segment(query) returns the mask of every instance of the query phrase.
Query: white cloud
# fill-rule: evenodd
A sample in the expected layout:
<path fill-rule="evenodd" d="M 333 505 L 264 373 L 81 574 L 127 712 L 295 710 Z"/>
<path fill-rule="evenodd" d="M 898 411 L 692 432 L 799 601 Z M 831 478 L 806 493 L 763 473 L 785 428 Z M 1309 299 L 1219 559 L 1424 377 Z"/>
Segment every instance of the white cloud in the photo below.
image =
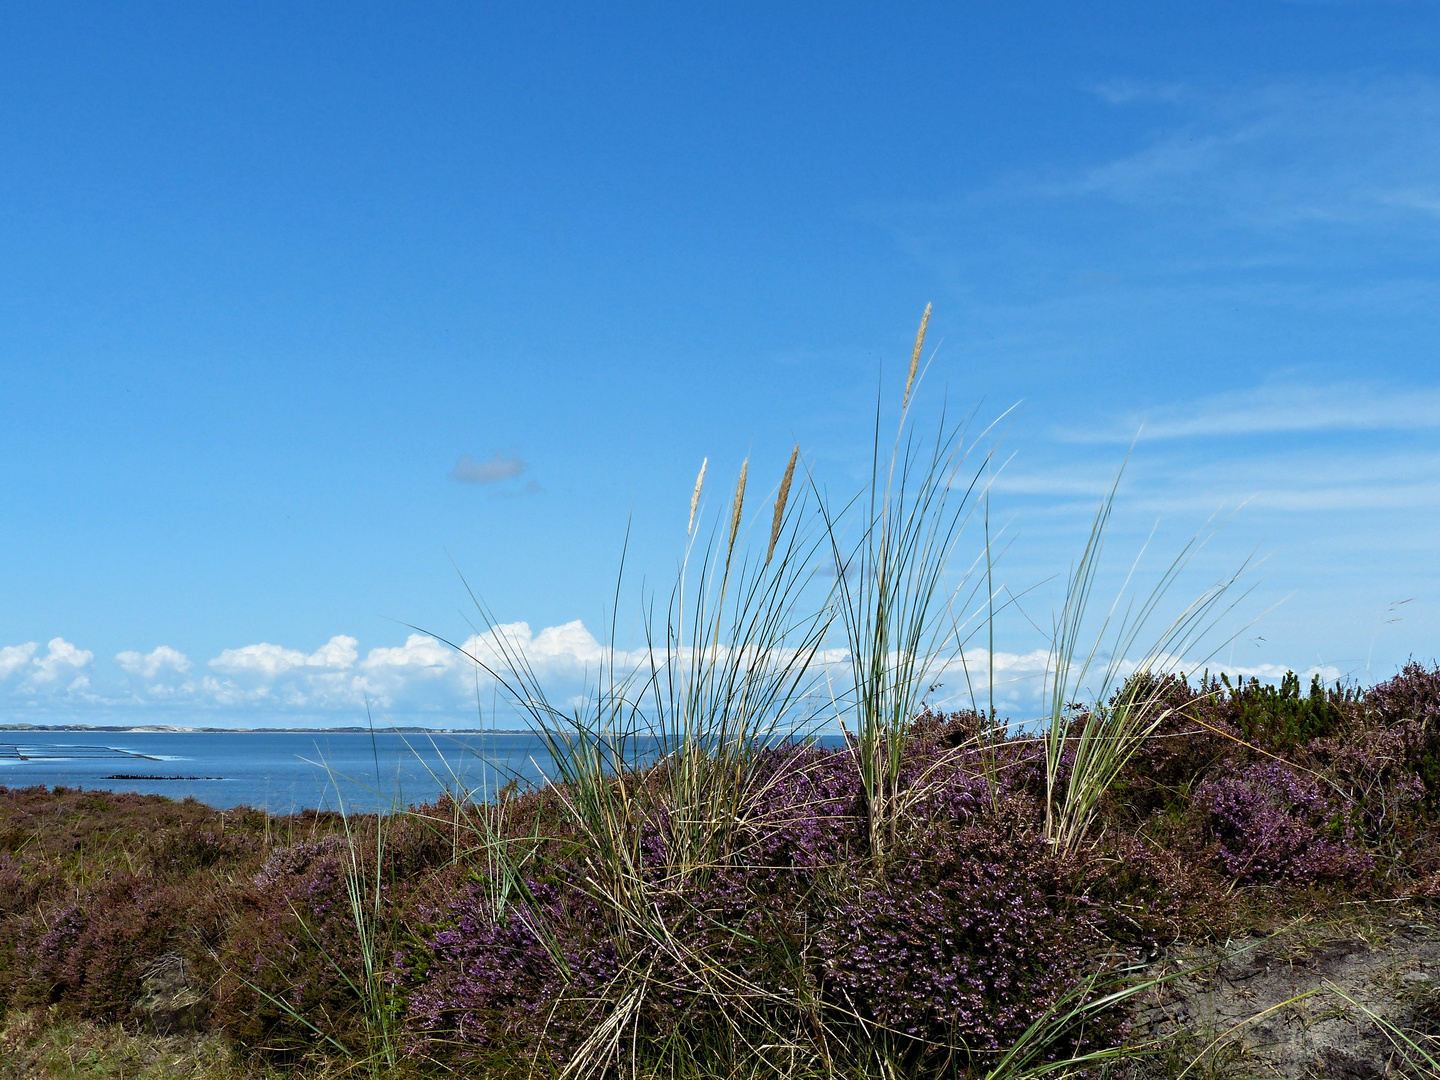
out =
<path fill-rule="evenodd" d="M 1118 106 L 1139 102 L 1156 102 L 1173 103 L 1181 100 L 1188 95 L 1182 84 L 1145 82 L 1127 79 L 1113 79 L 1089 87 L 1089 91 L 1109 104 Z"/>
<path fill-rule="evenodd" d="M 224 651 L 207 664 L 217 674 L 204 677 L 197 686 L 199 697 L 219 706 L 261 706 L 274 709 L 325 710 L 363 705 L 366 699 L 365 684 L 355 669 L 358 641 L 348 635 L 336 635 L 312 654 L 264 642 Z"/>
<path fill-rule="evenodd" d="M 349 668 L 356 662 L 358 641 L 352 637 L 339 635 L 333 637 L 323 646 L 307 659 L 307 665 L 331 668 Z"/>
<path fill-rule="evenodd" d="M 603 654 L 602 647 L 579 619 L 559 626 L 546 628 L 525 644 L 527 653 L 536 661 L 542 664 L 563 664 L 572 666 L 597 663 Z M 521 623 L 516 625 L 528 631 L 528 624 Z"/>
<path fill-rule="evenodd" d="M 469 455 L 464 455 L 459 458 L 451 472 L 451 478 L 464 483 L 481 484 L 489 484 L 517 477 L 527 469 L 527 463 L 517 456 L 507 455 L 500 451 L 495 451 L 490 458 L 478 462 Z"/>
<path fill-rule="evenodd" d="M 28 700 L 40 698 L 65 698 L 85 700 L 91 698 L 89 678 L 86 669 L 95 656 L 92 651 L 80 649 L 60 636 L 49 641 L 42 655 L 36 642 L 0 647 L 0 682 L 19 677 L 10 687 L 11 694 Z"/>
<path fill-rule="evenodd" d="M 1346 225 L 1390 219 L 1401 225 L 1419 215 L 1435 218 L 1435 177 L 1440 169 L 1440 84 L 1425 78 L 1391 78 L 1320 83 L 1288 82 L 1219 94 L 1123 83 L 1110 84 L 1095 91 L 1117 107 L 1144 100 L 1168 100 L 1188 109 L 1187 118 L 1137 152 L 1092 168 L 1076 183 L 1051 188 L 1053 194 L 1094 194 L 1127 203 L 1183 207 L 1187 216 L 1204 215 L 1253 226 L 1288 228 L 1303 224 Z"/>
<path fill-rule="evenodd" d="M 38 644 L 34 642 L 24 644 L 0 647 L 0 680 L 6 680 L 29 664 L 38 648 Z"/>
<path fill-rule="evenodd" d="M 116 657 L 117 663 L 128 673 L 140 676 L 145 679 L 154 679 L 162 672 L 167 670 L 182 674 L 188 671 L 192 666 L 190 660 L 182 653 L 168 646 L 161 645 L 148 654 L 131 651 L 120 652 Z"/>
<path fill-rule="evenodd" d="M 463 653 L 426 634 L 411 634 L 402 645 L 373 647 L 361 658 L 356 639 L 340 634 L 311 653 L 265 643 L 225 650 L 198 679 L 183 677 L 193 665 L 181 652 L 165 645 L 145 654 L 129 650 L 116 656 L 122 671 L 138 679 L 128 686 L 95 686 L 87 670 L 94 656 L 59 637 L 51 641 L 43 655 L 35 643 L 0 648 L 0 671 L 24 675 L 7 693 L 11 710 L 33 707 L 52 717 L 59 704 L 81 710 L 99 707 L 134 714 L 163 709 L 185 709 L 187 723 L 201 715 L 243 724 L 250 717 L 305 716 L 343 723 L 362 722 L 367 702 L 379 720 L 421 719 L 444 724 L 467 721 L 473 714 L 477 685 L 488 690 L 491 680 L 470 658 L 503 670 L 502 654 L 523 655 L 553 702 L 579 702 L 588 688 L 585 680 L 607 656 L 605 648 L 580 620 L 533 631 L 525 621 L 506 624 L 460 642 Z M 988 703 L 990 672 L 994 673 L 996 704 L 1017 720 L 1039 715 L 1048 651 L 995 652 L 993 665 L 984 649 L 966 649 L 964 666 L 956 659 L 934 670 L 931 704 L 946 709 Z M 842 693 L 848 672 L 846 651 L 833 647 L 816 655 L 821 684 Z M 1228 668 L 1234 674 L 1276 680 L 1287 668 L 1269 664 Z M 644 661 L 640 653 L 616 652 L 614 661 L 618 669 Z M 1328 682 L 1341 674 L 1325 666 L 1301 672 L 1306 679 L 1317 670 Z"/>
<path fill-rule="evenodd" d="M 399 670 L 437 672 L 448 670 L 452 665 L 457 654 L 453 648 L 432 637 L 418 633 L 409 635 L 404 645 L 396 647 L 379 647 L 371 649 L 362 665 L 366 670 Z"/>
<path fill-rule="evenodd" d="M 469 636 L 456 649 L 427 634 L 410 634 L 402 645 L 372 647 L 361 660 L 356 638 L 339 635 L 311 654 L 266 642 L 226 650 L 208 663 L 212 672 L 195 686 L 198 699 L 220 706 L 321 710 L 362 709 L 367 705 L 399 713 L 467 711 L 473 707 L 476 684 L 489 685 L 490 678 L 470 657 L 497 671 L 505 668 L 505 655 L 523 655 L 536 673 L 561 691 L 600 659 L 604 649 L 579 620 L 533 632 L 527 622 L 505 623 L 486 633 Z"/>
<path fill-rule="evenodd" d="M 357 657 L 358 639 L 343 635 L 336 635 L 312 654 L 267 643 L 261 643 L 223 651 L 221 655 L 209 661 L 209 667 L 223 674 L 257 676 L 264 678 L 273 678 L 296 668 L 346 669 L 353 665 Z"/>
<path fill-rule="evenodd" d="M 1283 665 L 1269 664 L 1227 666 L 1222 664 L 1213 663 L 1208 667 L 1212 674 L 1217 675 L 1222 672 L 1232 679 L 1254 677 L 1266 682 L 1276 682 L 1289 672 L 1294 670 L 1301 680 L 1307 683 L 1318 674 L 1323 683 L 1333 683 L 1345 677 L 1348 673 L 1332 665 L 1314 665 L 1298 670 Z"/>
<path fill-rule="evenodd" d="M 996 652 L 994 668 L 997 711 L 1018 721 L 1038 717 L 1049 705 L 1041 697 L 1046 691 L 1050 657 L 1048 649 L 1036 649 L 1026 653 Z M 1293 669 L 1305 684 L 1317 674 L 1324 683 L 1333 683 L 1351 674 L 1331 664 L 1318 664 L 1302 667 L 1275 663 L 1237 664 L 1216 659 L 1187 661 L 1177 657 L 1161 656 L 1154 658 L 1154 670 L 1188 676 L 1193 685 L 1206 672 L 1217 677 L 1222 671 L 1233 681 L 1254 677 L 1266 683 L 1275 683 Z M 929 704 L 944 711 L 978 706 L 982 709 L 988 705 L 990 668 L 985 648 L 966 649 L 964 666 L 958 660 L 949 662 L 932 674 L 931 681 L 942 683 Z M 1124 661 L 1115 666 L 1120 680 L 1137 671 L 1138 662 Z M 1098 682 L 1106 667 L 1103 660 L 1093 672 L 1091 682 Z M 1092 696 L 1094 686 L 1081 688 L 1081 699 Z"/>
<path fill-rule="evenodd" d="M 33 686 L 56 685 L 67 679 L 75 679 L 94 658 L 93 651 L 79 649 L 59 636 L 47 642 L 47 654 L 36 657 L 31 661 L 31 670 L 27 676 L 27 682 Z"/>
<path fill-rule="evenodd" d="M 1337 383 L 1328 385 L 1269 384 L 1205 397 L 1184 406 L 1158 409 L 1147 415 L 1132 414 L 1104 428 L 1089 429 L 1070 427 L 1054 433 L 1061 441 L 1127 443 L 1139 436 L 1143 440 L 1349 430 L 1419 430 L 1440 427 L 1440 389 L 1426 386 L 1397 390 L 1370 385 Z"/>

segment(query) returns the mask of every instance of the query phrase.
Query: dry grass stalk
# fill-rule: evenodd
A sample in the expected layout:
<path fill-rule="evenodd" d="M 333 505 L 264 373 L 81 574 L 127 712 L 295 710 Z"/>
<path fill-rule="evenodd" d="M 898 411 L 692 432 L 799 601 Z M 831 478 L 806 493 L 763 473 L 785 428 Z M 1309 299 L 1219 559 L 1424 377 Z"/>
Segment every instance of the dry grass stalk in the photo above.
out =
<path fill-rule="evenodd" d="M 922 351 L 929 319 L 932 309 L 932 305 L 927 303 L 917 335 L 911 358 L 905 390 L 902 401 L 902 413 L 908 405 L 908 401 L 917 375 L 919 361 Z"/>
<path fill-rule="evenodd" d="M 708 456 L 702 462 L 697 478 L 690 503 L 689 518 L 687 525 L 687 536 L 692 532 L 699 500 L 702 492 L 708 461 Z"/>
<path fill-rule="evenodd" d="M 739 476 L 733 502 L 727 554 L 727 566 L 733 553 L 742 517 L 743 505 L 748 473 L 748 458 L 743 462 Z"/>
<path fill-rule="evenodd" d="M 788 499 L 795 468 L 798 458 L 799 447 L 797 443 L 789 459 L 776 500 L 772 525 L 772 529 L 765 562 L 767 566 L 771 562 L 782 525 L 784 512 Z"/>

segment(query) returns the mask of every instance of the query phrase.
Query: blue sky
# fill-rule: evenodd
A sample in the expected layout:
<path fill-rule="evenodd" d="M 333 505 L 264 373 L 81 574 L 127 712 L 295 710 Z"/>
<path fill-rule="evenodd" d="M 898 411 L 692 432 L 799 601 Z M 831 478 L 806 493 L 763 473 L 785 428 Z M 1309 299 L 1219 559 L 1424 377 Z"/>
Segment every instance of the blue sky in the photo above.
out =
<path fill-rule="evenodd" d="M 1440 10 L 1432 3 L 624 5 L 8 5 L 0 61 L 0 714 L 9 720 L 184 723 L 355 722 L 367 693 L 395 718 L 467 716 L 466 672 L 404 624 L 468 635 L 457 565 L 503 621 L 524 624 L 562 682 L 591 658 L 628 524 L 636 578 L 666 582 L 682 549 L 689 492 L 702 457 L 723 486 L 749 455 L 757 507 L 798 439 L 813 470 L 837 491 L 862 480 L 878 379 L 897 386 L 923 305 L 934 302 L 922 412 L 950 405 L 1006 419 L 991 512 L 1010 543 L 998 575 L 1044 624 L 1100 494 L 1136 437 L 1110 544 L 1118 574 L 1150 531 L 1157 562 L 1223 508 L 1232 515 L 1196 565 L 1197 586 L 1258 551 L 1263 569 L 1220 665 L 1266 673 L 1292 667 L 1369 680 L 1440 649 Z M 1034 630 L 1015 612 L 996 649 L 1022 658 L 1038 647 Z"/>

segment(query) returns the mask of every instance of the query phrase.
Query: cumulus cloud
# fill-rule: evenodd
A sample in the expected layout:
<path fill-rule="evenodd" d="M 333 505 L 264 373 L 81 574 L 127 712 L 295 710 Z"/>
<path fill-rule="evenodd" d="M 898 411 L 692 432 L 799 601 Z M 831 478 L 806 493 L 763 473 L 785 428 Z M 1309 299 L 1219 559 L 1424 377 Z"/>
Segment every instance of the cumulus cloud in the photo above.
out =
<path fill-rule="evenodd" d="M 1211 664 L 1211 671 L 1218 674 L 1222 671 L 1233 680 L 1241 678 L 1247 679 L 1254 677 L 1266 682 L 1277 682 L 1293 669 L 1301 681 L 1307 681 L 1317 676 L 1325 683 L 1333 683 L 1351 674 L 1334 665 L 1318 664 L 1296 670 L 1283 665 L 1265 663 L 1256 665 L 1233 665 Z"/>
<path fill-rule="evenodd" d="M 477 461 L 469 455 L 462 455 L 457 461 L 450 474 L 451 478 L 461 482 L 475 484 L 490 484 L 520 476 L 528 467 L 526 462 L 517 456 L 509 455 L 497 450 L 488 459 Z"/>
<path fill-rule="evenodd" d="M 1036 649 L 1026 653 L 996 652 L 993 666 L 995 695 L 998 711 L 1018 721 L 1039 716 L 1049 705 L 1044 699 L 1052 660 L 1048 649 Z M 1185 676 L 1195 682 L 1204 670 L 1215 676 L 1223 672 L 1233 680 L 1255 677 L 1266 683 L 1278 682 L 1293 669 L 1304 682 L 1318 675 L 1324 683 L 1333 683 L 1349 674 L 1336 666 L 1324 663 L 1304 666 L 1269 663 L 1247 664 L 1213 658 L 1208 660 L 1162 655 L 1151 658 L 1152 670 Z M 957 659 L 945 663 L 929 674 L 930 681 L 938 687 L 929 699 L 931 706 L 944 710 L 988 705 L 990 665 L 986 649 L 966 649 L 963 664 Z M 1124 679 L 1139 669 L 1137 661 L 1122 661 L 1115 666 L 1119 679 Z M 1086 700 L 1096 692 L 1096 686 L 1081 686 L 1079 697 Z M 1104 660 L 1091 675 L 1095 683 L 1104 675 Z"/>
<path fill-rule="evenodd" d="M 459 642 L 459 650 L 431 636 L 412 632 L 401 645 L 373 647 L 362 654 L 356 638 L 339 634 L 311 652 L 265 642 L 224 650 L 194 676 L 192 662 L 176 649 L 162 645 L 148 653 L 124 651 L 115 658 L 130 682 L 92 688 L 88 672 L 94 654 L 57 637 L 43 649 L 35 643 L 0 647 L 0 702 L 8 698 L 11 708 L 35 708 L 52 717 L 61 704 L 79 710 L 102 706 L 115 711 L 184 710 L 188 723 L 196 716 L 228 717 L 240 724 L 287 715 L 344 723 L 362 722 L 367 705 L 386 721 L 407 718 L 446 725 L 473 717 L 477 691 L 492 687 L 486 668 L 505 671 L 508 658 L 522 657 L 555 703 L 579 701 L 602 660 L 622 671 L 646 661 L 641 653 L 609 652 L 579 619 L 536 631 L 524 621 L 500 625 Z M 1049 651 L 996 652 L 992 661 L 983 649 L 973 649 L 931 671 L 929 704 L 944 709 L 988 704 L 990 672 L 994 674 L 994 695 L 1001 712 L 1020 720 L 1039 715 Z M 815 671 L 822 696 L 844 683 L 848 668 L 846 650 L 832 647 L 817 654 Z M 1278 679 L 1286 669 L 1281 665 L 1228 667 L 1233 675 Z M 1339 677 L 1339 671 L 1328 667 L 1303 670 L 1302 678 L 1316 671 L 1327 681 Z M 826 697 L 822 710 L 833 718 Z"/>
<path fill-rule="evenodd" d="M 455 712 L 472 708 L 477 682 L 489 684 L 484 668 L 502 669 L 507 656 L 523 656 L 537 675 L 555 685 L 561 693 L 599 660 L 604 649 L 580 620 L 534 632 L 526 622 L 504 624 L 460 642 L 460 651 L 426 634 L 412 633 L 401 646 L 374 646 L 361 658 L 356 638 L 339 635 L 311 653 L 270 643 L 260 643 L 226 650 L 209 662 L 210 673 L 196 684 L 197 698 L 217 706 L 315 710 L 362 709 L 367 705 L 398 713 Z"/>
<path fill-rule="evenodd" d="M 38 644 L 33 642 L 20 645 L 6 646 L 0 649 L 0 681 L 6 680 L 29 664 L 38 648 Z"/>
<path fill-rule="evenodd" d="M 47 654 L 31 659 L 31 669 L 27 674 L 27 681 L 33 686 L 58 685 L 65 681 L 68 687 L 84 679 L 75 679 L 94 658 L 93 652 L 81 649 L 57 636 L 47 643 Z M 76 682 L 66 682 L 72 678 Z"/>
<path fill-rule="evenodd" d="M 602 647 L 579 619 L 559 626 L 546 628 L 532 638 L 527 638 L 524 643 L 528 655 L 543 665 L 559 663 L 568 665 L 591 664 L 599 661 L 603 652 Z M 529 628 L 527 623 L 511 624 L 528 634 Z"/>
<path fill-rule="evenodd" d="M 48 641 L 44 654 L 40 653 L 38 643 L 32 642 L 17 645 L 0 647 L 0 683 L 16 679 L 10 690 L 24 697 L 44 696 L 48 697 L 67 696 L 74 698 L 89 698 L 89 679 L 86 669 L 95 656 L 92 651 L 80 649 L 60 636 Z"/>
<path fill-rule="evenodd" d="M 504 671 L 509 657 L 523 657 L 537 676 L 563 694 L 566 689 L 577 688 L 576 681 L 602 658 L 604 648 L 579 619 L 535 633 L 526 621 L 504 624 L 460 642 L 460 652 L 427 635 L 411 634 L 403 646 L 372 648 L 360 665 L 366 691 L 388 706 L 436 707 L 442 700 L 452 705 L 473 700 L 477 679 L 484 685 L 490 681 L 485 669 Z"/>
<path fill-rule="evenodd" d="M 343 669 L 352 667 L 358 655 L 358 640 L 342 634 L 331 638 L 324 646 L 310 654 L 268 643 L 262 643 L 226 650 L 208 663 L 211 668 L 224 674 L 239 675 L 255 675 L 272 678 L 295 668 L 314 668 Z"/>
<path fill-rule="evenodd" d="M 161 645 L 146 655 L 135 651 L 125 651 L 116 655 L 116 661 L 124 671 L 151 681 L 166 670 L 181 674 L 187 672 L 192 666 L 191 661 L 182 653 L 168 646 Z"/>

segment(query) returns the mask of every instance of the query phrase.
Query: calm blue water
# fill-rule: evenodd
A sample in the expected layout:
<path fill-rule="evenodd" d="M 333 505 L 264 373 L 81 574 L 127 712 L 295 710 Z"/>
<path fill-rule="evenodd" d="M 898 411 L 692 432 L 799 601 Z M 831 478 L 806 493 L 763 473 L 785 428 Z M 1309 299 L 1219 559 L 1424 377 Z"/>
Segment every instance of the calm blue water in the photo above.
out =
<path fill-rule="evenodd" d="M 145 732 L 0 732 L 0 785 L 11 787 L 39 785 L 159 794 L 178 799 L 190 796 L 220 809 L 248 805 L 281 814 L 312 808 L 366 811 L 433 800 L 447 786 L 462 785 L 481 797 L 513 776 L 532 783 L 551 771 L 551 761 L 536 737 L 525 733 L 405 734 L 355 732 L 268 733 L 264 732 L 175 733 Z"/>
<path fill-rule="evenodd" d="M 308 808 L 370 812 L 434 800 L 446 788 L 485 798 L 513 777 L 527 785 L 554 774 L 553 762 L 538 738 L 527 733 L 408 734 L 353 732 L 13 732 L 0 731 L 0 786 L 15 788 L 38 785 L 158 794 L 178 799 L 190 796 L 222 810 L 245 804 L 281 815 Z M 840 737 L 820 737 L 821 745 L 842 745 Z"/>

